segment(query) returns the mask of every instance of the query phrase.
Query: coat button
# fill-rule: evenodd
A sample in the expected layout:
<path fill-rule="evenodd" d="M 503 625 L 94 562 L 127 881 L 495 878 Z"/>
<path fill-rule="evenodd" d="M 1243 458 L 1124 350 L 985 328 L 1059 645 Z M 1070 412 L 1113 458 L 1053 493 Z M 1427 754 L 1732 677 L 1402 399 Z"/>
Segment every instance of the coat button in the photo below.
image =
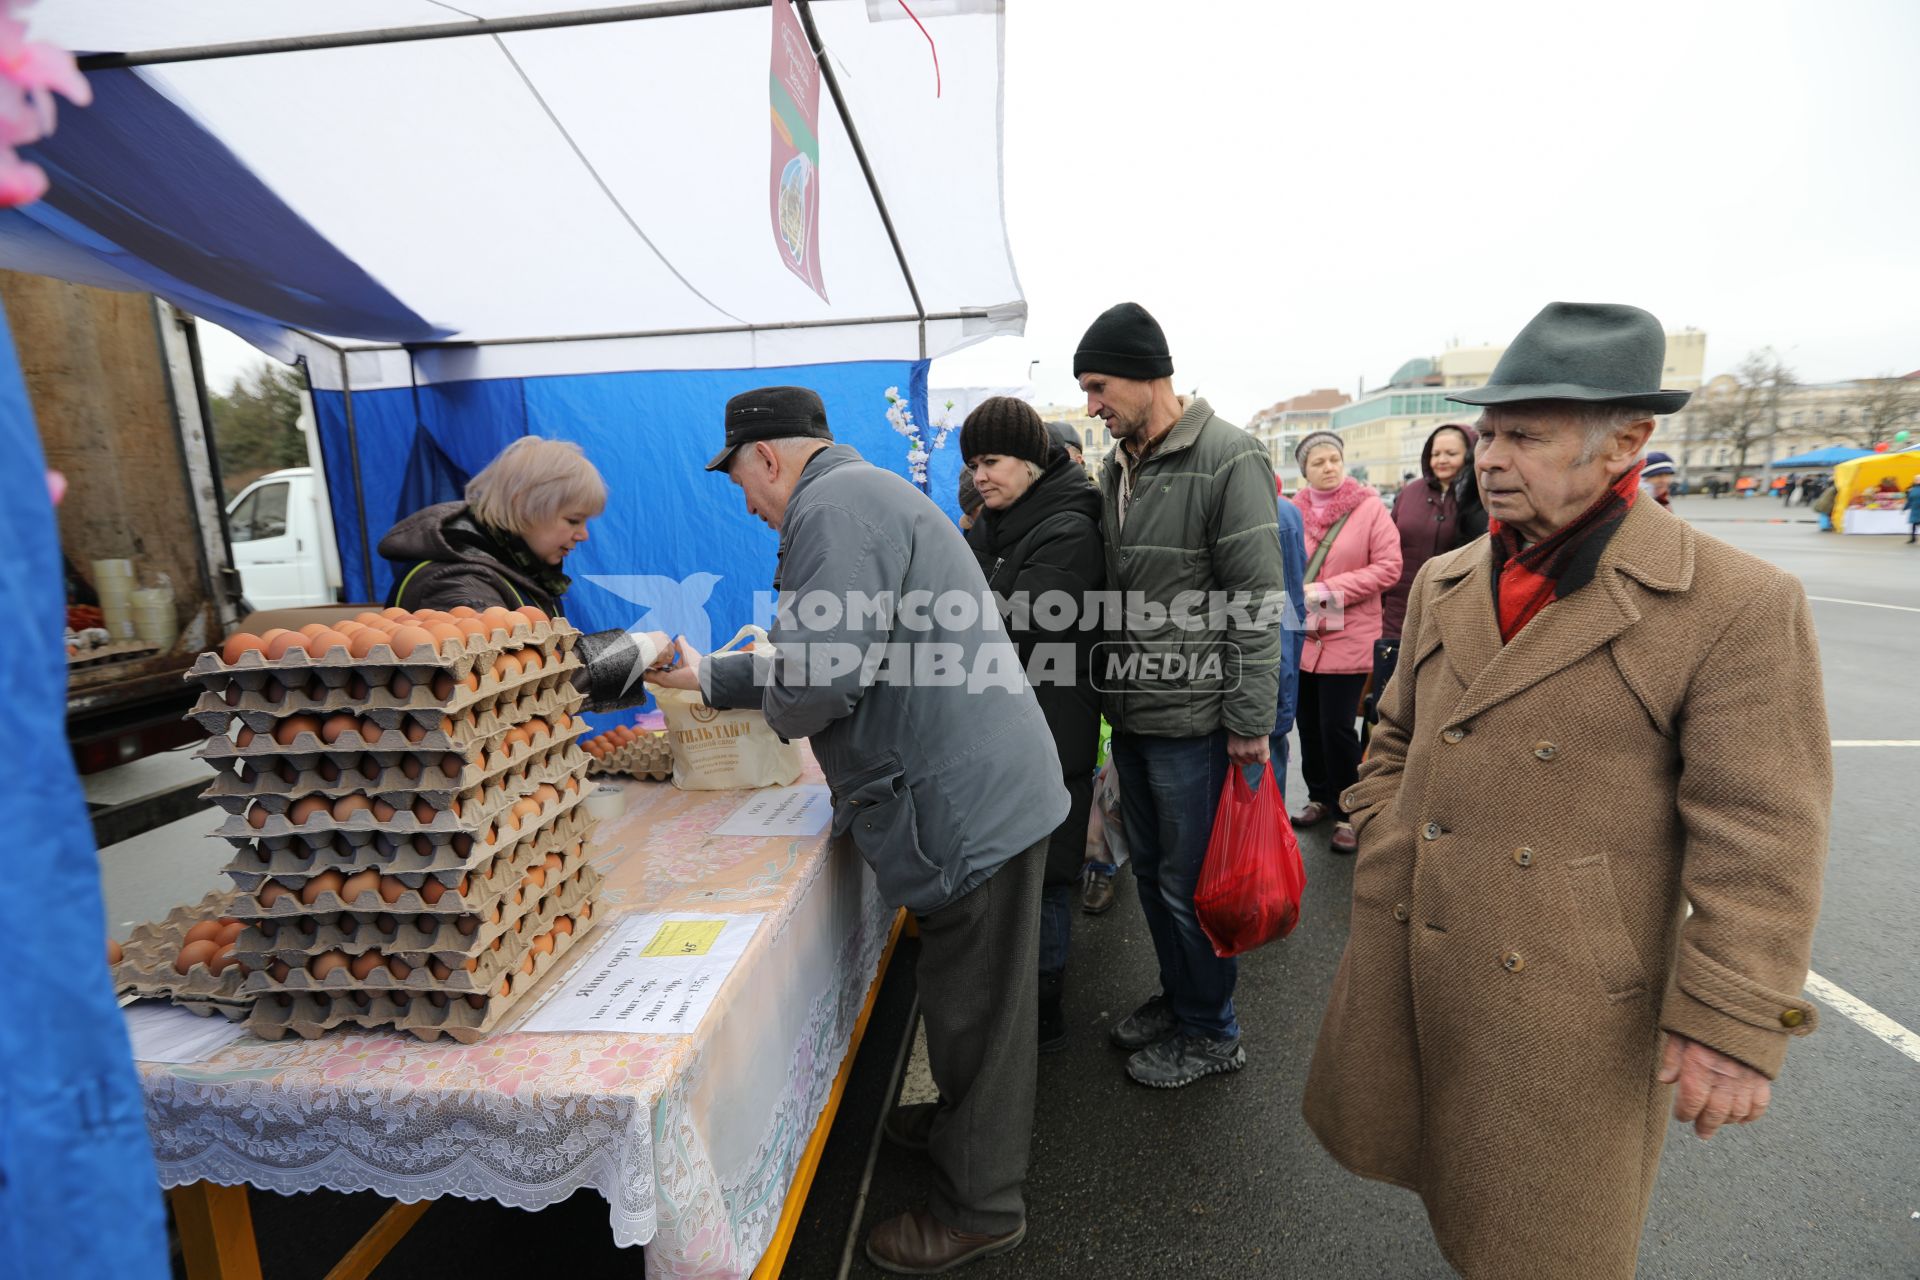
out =
<path fill-rule="evenodd" d="M 1790 1008 L 1783 1011 L 1780 1015 L 1780 1022 L 1784 1027 L 1793 1028 L 1800 1026 L 1804 1021 L 1804 1012 L 1797 1008 Z"/>
<path fill-rule="evenodd" d="M 1409 920 L 1410 914 L 1405 904 L 1398 903 L 1392 908 L 1392 913 L 1396 921 L 1404 923 Z"/>
<path fill-rule="evenodd" d="M 1445 730 L 1441 736 L 1446 744 L 1459 744 L 1467 735 L 1467 731 L 1458 727 Z"/>
<path fill-rule="evenodd" d="M 1526 847 L 1521 847 L 1514 850 L 1512 857 L 1514 862 L 1519 866 L 1524 868 L 1532 865 L 1534 858 L 1533 850 Z"/>
<path fill-rule="evenodd" d="M 1524 968 L 1525 964 L 1524 958 L 1517 952 L 1508 952 L 1501 961 L 1503 968 L 1510 972 L 1519 972 Z"/>
<path fill-rule="evenodd" d="M 1422 833 L 1424 838 L 1429 841 L 1437 840 L 1443 833 L 1442 827 L 1436 822 L 1429 822 L 1424 828 Z"/>
<path fill-rule="evenodd" d="M 1533 754 L 1542 761 L 1552 761 L 1557 755 L 1558 748 L 1554 743 L 1544 741 L 1536 743 Z"/>

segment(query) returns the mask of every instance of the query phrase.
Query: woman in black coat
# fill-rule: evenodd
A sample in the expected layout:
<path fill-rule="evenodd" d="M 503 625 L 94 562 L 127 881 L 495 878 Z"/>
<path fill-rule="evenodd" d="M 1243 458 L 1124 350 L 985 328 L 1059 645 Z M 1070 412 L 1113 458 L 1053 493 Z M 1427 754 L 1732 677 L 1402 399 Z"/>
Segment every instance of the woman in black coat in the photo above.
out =
<path fill-rule="evenodd" d="M 974 408 L 963 424 L 959 446 L 985 506 L 969 537 L 1051 731 L 1072 803 L 1066 820 L 1054 831 L 1048 850 L 1041 916 L 1039 992 L 1040 1048 L 1051 1051 L 1066 1043 L 1062 996 L 1069 945 L 1072 895 L 1082 868 L 1099 734 L 1099 696 L 1091 681 L 1092 648 L 1101 637 L 1097 630 L 1081 625 L 1096 605 L 1091 597 L 1104 587 L 1105 566 L 1099 494 L 1082 468 L 1050 436 L 1033 407 L 1012 397 L 993 397 Z M 1072 611 L 1035 606 L 1047 593 L 1064 593 L 1072 601 Z"/>

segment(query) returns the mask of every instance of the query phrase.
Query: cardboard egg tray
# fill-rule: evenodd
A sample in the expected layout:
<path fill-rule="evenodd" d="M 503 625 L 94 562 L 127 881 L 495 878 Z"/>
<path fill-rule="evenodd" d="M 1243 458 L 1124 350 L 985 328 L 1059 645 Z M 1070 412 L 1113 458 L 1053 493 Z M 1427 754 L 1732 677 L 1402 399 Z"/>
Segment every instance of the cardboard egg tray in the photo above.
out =
<path fill-rule="evenodd" d="M 237 716 L 257 731 L 277 717 L 295 714 L 329 715 L 341 712 L 373 715 L 377 722 L 388 723 L 407 711 L 460 716 L 470 709 L 479 711 L 568 684 L 583 664 L 571 655 L 551 661 L 540 670 L 499 680 L 485 667 L 477 688 L 471 689 L 459 678 L 450 697 L 436 698 L 429 682 L 416 683 L 409 694 L 400 697 L 383 684 L 297 687 L 285 690 L 277 700 L 265 692 L 244 692 L 238 684 L 231 685 L 224 695 L 204 691 L 188 714 L 209 733 L 223 732 L 231 718 Z"/>
<path fill-rule="evenodd" d="M 449 917 L 421 944 L 419 926 L 395 918 L 393 931 L 384 931 L 379 917 L 357 913 L 341 921 L 326 921 L 309 936 L 292 922 L 278 923 L 271 939 L 252 927 L 234 945 L 234 954 L 245 954 L 250 972 L 245 988 L 252 994 L 274 990 L 391 990 L 485 990 L 524 959 L 533 937 L 547 932 L 561 915 L 569 915 L 600 890 L 601 876 L 582 851 L 567 859 L 563 870 L 539 889 L 528 888 L 516 903 L 514 893 L 497 900 L 497 920 L 489 909 L 467 936 L 454 929 L 458 917 Z M 386 959 L 404 961 L 412 972 L 402 979 L 381 966 L 361 980 L 340 968 L 320 980 L 307 972 L 307 963 L 328 951 L 357 957 L 375 951 Z M 269 970 L 275 961 L 288 964 L 288 973 L 278 980 Z M 429 961 L 440 961 L 450 973 L 435 978 Z M 509 885 L 521 883 L 517 873 Z"/>
<path fill-rule="evenodd" d="M 403 837 L 379 832 L 336 835 L 316 844 L 300 837 L 280 837 L 265 841 L 237 842 L 236 855 L 224 872 L 252 892 L 267 878 L 305 878 L 320 871 L 339 870 L 345 874 L 368 869 L 395 875 L 434 871 L 451 880 L 524 845 L 540 844 L 543 852 L 588 837 L 595 821 L 578 802 L 562 806 L 559 816 L 547 825 L 502 833 L 491 844 L 464 834 L 450 838 L 422 835 Z"/>
<path fill-rule="evenodd" d="M 338 796 L 358 792 L 391 797 L 404 794 L 409 805 L 422 794 L 441 807 L 449 796 L 459 795 L 524 770 L 536 770 L 563 756 L 575 764 L 565 747 L 586 730 L 585 722 L 571 717 L 566 727 L 533 734 L 529 743 L 504 746 L 511 727 L 472 747 L 464 756 L 449 751 L 436 756 L 410 752 L 396 754 L 364 752 L 358 757 L 330 756 L 307 768 L 295 770 L 290 763 L 255 760 L 217 769 L 214 783 L 201 795 L 233 813 L 243 812 L 251 801 L 285 801 L 312 794 Z M 459 764 L 459 772 L 449 776 L 442 767 L 450 757 Z"/>
<path fill-rule="evenodd" d="M 398 785 L 370 785 L 358 771 L 342 775 L 340 783 L 326 784 L 313 774 L 314 787 L 309 791 L 243 794 L 244 784 L 211 788 L 202 795 L 216 801 L 230 816 L 214 833 L 234 839 L 270 838 L 300 834 L 314 836 L 340 831 L 381 830 L 396 833 L 479 831 L 496 820 L 502 810 L 543 784 L 561 785 L 569 778 L 584 778 L 588 757 L 568 743 L 553 747 L 526 747 L 515 753 L 495 752 L 501 766 L 499 773 L 481 772 L 465 787 L 441 773 L 437 765 L 417 781 L 408 781 L 398 769 L 383 771 L 383 778 Z M 391 818 L 379 819 L 370 808 L 356 811 L 342 821 L 328 812 L 309 814 L 300 824 L 291 820 L 290 807 L 311 794 L 329 798 L 358 793 L 395 807 Z M 422 799 L 436 812 L 425 824 L 411 810 Z"/>
<path fill-rule="evenodd" d="M 429 854 L 402 833 L 355 831 L 352 835 L 375 837 L 364 841 L 348 841 L 346 853 L 337 838 L 325 863 L 319 851 L 303 862 L 292 846 L 269 850 L 266 866 L 259 866 L 257 850 L 237 857 L 255 860 L 254 868 L 229 869 L 228 874 L 246 892 L 230 914 L 247 918 L 324 914 L 348 909 L 352 904 L 342 902 L 330 891 L 321 893 L 313 904 L 302 904 L 282 896 L 269 907 L 260 906 L 255 895 L 267 879 L 275 879 L 297 890 L 322 871 L 337 871 L 344 875 L 370 870 L 383 874 L 432 876 L 450 886 L 477 866 L 489 866 L 495 858 L 524 844 L 552 851 L 556 842 L 570 843 L 585 837 L 566 833 L 580 831 L 580 823 L 591 823 L 582 805 L 589 789 L 582 785 L 573 793 L 562 791 L 559 802 L 550 802 L 538 818 L 522 822 L 519 828 L 496 826 L 494 841 L 474 837 L 463 856 L 451 840 Z M 367 909 L 459 913 L 460 904 L 414 906 L 378 903 Z M 404 848 L 413 858 L 382 857 L 383 852 L 399 853 Z M 401 899 L 404 904 L 417 900 L 417 894 Z"/>
<path fill-rule="evenodd" d="M 249 1031 L 263 1039 L 276 1040 L 292 1034 L 311 1040 L 336 1027 L 349 1025 L 370 1029 L 393 1027 L 430 1042 L 444 1035 L 462 1044 L 473 1044 L 502 1023 L 523 995 L 541 982 L 598 922 L 599 911 L 584 918 L 576 912 L 574 933 L 556 936 L 552 954 L 536 954 L 534 972 L 528 975 L 516 969 L 502 980 L 508 984 L 508 994 L 484 994 L 454 995 L 434 990 L 423 995 L 408 990 L 273 992 L 255 1000 L 249 1022 Z"/>
<path fill-rule="evenodd" d="M 489 884 L 482 886 L 477 873 L 469 882 L 473 910 L 459 915 L 409 914 L 381 903 L 378 915 L 362 905 L 336 916 L 314 916 L 258 921 L 244 931 L 235 948 L 251 969 L 264 969 L 271 958 L 304 965 L 307 956 L 338 949 L 353 957 L 373 949 L 388 955 L 468 955 L 506 933 L 521 932 L 520 924 L 548 892 L 575 876 L 588 859 L 583 844 L 576 842 L 548 852 L 561 855 L 561 868 L 537 888 L 524 883 L 529 872 L 543 865 L 548 854 L 519 855 L 497 866 Z"/>
<path fill-rule="evenodd" d="M 644 735 L 602 757 L 589 756 L 589 776 L 613 774 L 663 781 L 671 777 L 673 764 L 670 743 L 663 731 Z"/>
<path fill-rule="evenodd" d="M 485 672 L 502 652 L 534 648 L 546 659 L 569 656 L 580 633 L 562 618 L 545 623 L 523 623 L 511 632 L 497 627 L 482 641 L 476 636 L 471 644 L 448 639 L 436 649 L 423 645 L 407 655 L 397 655 L 385 644 L 375 646 L 366 657 L 354 658 L 340 646 L 317 658 L 295 649 L 278 660 L 268 660 L 261 651 L 246 652 L 235 664 L 225 664 L 218 652 L 203 652 L 185 676 L 219 696 L 236 682 L 249 694 L 257 693 L 271 679 L 286 687 L 310 688 L 315 681 L 331 689 L 344 689 L 357 673 L 370 687 L 389 684 L 393 675 L 404 672 L 418 685 L 427 683 L 435 673 L 448 672 L 460 681 L 478 666 Z"/>
<path fill-rule="evenodd" d="M 203 1017 L 218 1013 L 235 1022 L 248 1015 L 254 996 L 240 994 L 246 976 L 239 965 L 231 965 L 216 977 L 203 962 L 193 965 L 185 975 L 177 974 L 173 964 L 188 931 L 200 922 L 230 915 L 237 894 L 229 891 L 213 891 L 196 904 L 174 907 L 163 920 L 136 925 L 123 945 L 123 959 L 112 970 L 116 991 L 146 998 L 166 999 Z M 235 943 L 236 956 L 242 943 Z"/>
<path fill-rule="evenodd" d="M 328 744 L 311 731 L 303 731 L 286 745 L 275 741 L 272 734 L 281 717 L 271 712 L 228 712 L 228 724 L 215 728 L 198 754 L 209 761 L 246 760 L 267 757 L 292 759 L 297 769 L 311 766 L 324 756 L 358 755 L 370 752 L 467 754 L 471 747 L 535 716 L 550 718 L 563 713 L 571 716 L 585 701 L 584 693 L 566 683 L 480 709 L 470 708 L 455 717 L 434 706 L 394 710 L 368 710 L 364 714 L 384 731 L 373 743 L 357 735 Z M 244 747 L 225 733 L 232 719 L 237 719 L 256 736 Z M 403 727 L 416 724 L 423 730 L 419 738 L 408 737 Z"/>

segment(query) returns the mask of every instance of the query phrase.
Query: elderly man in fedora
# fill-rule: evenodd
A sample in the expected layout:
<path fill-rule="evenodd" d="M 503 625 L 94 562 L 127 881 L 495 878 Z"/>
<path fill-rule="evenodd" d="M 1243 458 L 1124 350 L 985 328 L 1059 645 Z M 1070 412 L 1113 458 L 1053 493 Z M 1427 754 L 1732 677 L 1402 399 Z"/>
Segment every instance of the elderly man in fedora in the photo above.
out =
<path fill-rule="evenodd" d="M 1655 316 L 1628 306 L 1554 303 L 1535 316 L 1501 358 L 1488 385 L 1451 398 L 1484 407 L 1474 459 L 1491 535 L 1428 562 L 1410 592 L 1398 669 L 1381 700 L 1369 759 L 1343 800 L 1358 829 L 1350 932 L 1313 1057 L 1303 1111 L 1322 1143 L 1347 1169 L 1419 1192 L 1445 1256 L 1466 1277 L 1630 1278 L 1670 1110 L 1701 1136 L 1761 1117 L 1791 1038 L 1814 1029 L 1815 1007 L 1802 997 L 1827 845 L 1831 766 L 1816 637 L 1796 578 L 1701 533 L 1639 493 L 1640 456 L 1657 414 L 1677 411 L 1688 394 L 1659 389 L 1665 337 Z M 1772 703 L 1807 711 L 1753 733 L 1753 707 Z"/>

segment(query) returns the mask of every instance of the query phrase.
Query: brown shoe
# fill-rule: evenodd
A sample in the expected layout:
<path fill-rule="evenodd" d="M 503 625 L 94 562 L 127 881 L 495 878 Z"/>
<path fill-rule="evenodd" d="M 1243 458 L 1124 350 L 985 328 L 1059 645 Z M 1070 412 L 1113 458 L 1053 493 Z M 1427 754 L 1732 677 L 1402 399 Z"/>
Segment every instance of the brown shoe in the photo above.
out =
<path fill-rule="evenodd" d="M 1330 842 L 1330 850 L 1336 854 L 1351 855 L 1357 852 L 1357 836 L 1352 824 L 1341 820 L 1335 824 Z"/>
<path fill-rule="evenodd" d="M 882 1270 L 903 1275 L 936 1275 L 985 1258 L 1011 1251 L 1023 1241 L 1026 1228 L 1024 1222 L 1011 1233 L 997 1236 L 959 1231 L 937 1221 L 926 1208 L 917 1208 L 876 1226 L 866 1240 L 865 1251 L 870 1261 Z"/>
<path fill-rule="evenodd" d="M 1311 801 L 1291 817 L 1291 823 L 1297 830 L 1316 826 L 1332 817 L 1334 812 L 1331 807 L 1316 801 Z"/>

